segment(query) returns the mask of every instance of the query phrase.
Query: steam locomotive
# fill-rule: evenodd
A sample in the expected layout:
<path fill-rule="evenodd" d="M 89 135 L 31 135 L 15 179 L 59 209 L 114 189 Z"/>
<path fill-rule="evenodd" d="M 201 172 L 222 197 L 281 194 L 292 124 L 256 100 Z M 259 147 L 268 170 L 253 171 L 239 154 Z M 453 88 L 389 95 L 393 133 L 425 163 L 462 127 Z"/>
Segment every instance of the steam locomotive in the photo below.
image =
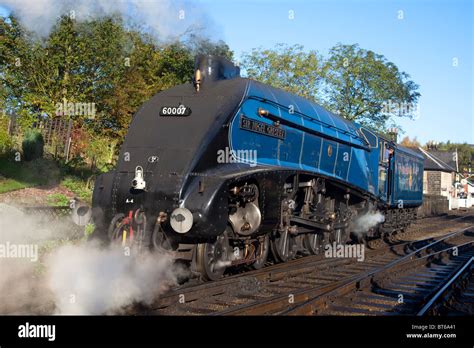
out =
<path fill-rule="evenodd" d="M 262 268 L 270 255 L 278 262 L 286 262 L 298 254 L 321 254 L 326 243 L 345 243 L 355 239 L 380 237 L 404 229 L 416 216 L 416 209 L 422 202 L 423 157 L 356 123 L 350 122 L 301 97 L 240 76 L 239 68 L 221 58 L 201 55 L 197 59 L 193 83 L 183 84 L 159 93 L 146 102 L 134 116 L 120 152 L 116 169 L 99 176 L 94 186 L 92 215 L 96 228 L 94 234 L 103 239 L 141 248 L 152 248 L 189 262 L 193 270 L 207 280 L 219 279 L 227 269 L 238 266 Z M 376 211 L 384 214 L 384 221 L 362 235 L 353 233 L 355 219 Z"/>

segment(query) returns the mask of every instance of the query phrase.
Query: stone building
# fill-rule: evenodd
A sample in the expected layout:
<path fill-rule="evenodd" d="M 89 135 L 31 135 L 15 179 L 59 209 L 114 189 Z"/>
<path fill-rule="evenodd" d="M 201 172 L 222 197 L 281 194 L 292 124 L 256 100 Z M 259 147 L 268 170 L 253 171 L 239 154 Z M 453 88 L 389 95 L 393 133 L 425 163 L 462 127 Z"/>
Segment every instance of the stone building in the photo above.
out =
<path fill-rule="evenodd" d="M 426 195 L 439 195 L 447 197 L 452 197 L 454 190 L 453 184 L 456 178 L 456 165 L 453 156 L 450 152 L 446 152 L 435 150 L 426 150 L 420 147 L 417 149 L 425 158 L 424 164 L 423 193 Z"/>

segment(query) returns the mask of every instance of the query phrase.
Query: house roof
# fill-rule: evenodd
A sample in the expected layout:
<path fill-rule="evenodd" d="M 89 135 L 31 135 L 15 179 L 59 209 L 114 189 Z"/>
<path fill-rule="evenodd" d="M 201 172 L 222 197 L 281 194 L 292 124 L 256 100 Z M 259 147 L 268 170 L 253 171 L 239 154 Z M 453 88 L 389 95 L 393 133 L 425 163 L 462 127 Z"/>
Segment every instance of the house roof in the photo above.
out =
<path fill-rule="evenodd" d="M 427 150 L 429 153 L 442 161 L 450 167 L 455 169 L 457 167 L 456 165 L 455 156 L 453 151 L 449 151 L 431 150 Z"/>
<path fill-rule="evenodd" d="M 451 152 L 447 152 L 434 150 L 426 150 L 418 146 L 418 151 L 423 155 L 425 159 L 424 164 L 424 169 L 427 170 L 437 171 L 452 172 L 456 172 L 456 165 L 452 158 L 453 157 Z M 443 160 L 444 158 L 447 162 Z"/>

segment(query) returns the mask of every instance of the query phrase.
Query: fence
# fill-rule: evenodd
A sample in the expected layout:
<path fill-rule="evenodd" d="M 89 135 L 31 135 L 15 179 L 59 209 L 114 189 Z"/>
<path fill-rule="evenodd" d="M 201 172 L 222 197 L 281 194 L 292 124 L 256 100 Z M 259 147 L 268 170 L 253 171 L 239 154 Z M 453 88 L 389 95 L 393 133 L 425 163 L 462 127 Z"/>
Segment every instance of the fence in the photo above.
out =
<path fill-rule="evenodd" d="M 462 198 L 464 199 L 450 197 L 449 202 L 449 208 L 450 210 L 464 208 L 469 208 L 473 206 L 474 204 L 474 198 L 470 195 L 466 198 Z"/>
<path fill-rule="evenodd" d="M 72 119 L 65 119 L 61 117 L 56 117 L 52 118 L 44 119 L 35 123 L 34 127 L 41 132 L 43 136 L 46 150 L 56 157 L 62 157 L 68 160 L 71 146 L 71 135 L 73 124 Z M 18 135 L 20 132 L 20 128 L 17 121 L 17 117 L 11 114 L 10 116 L 8 127 L 8 133 L 11 135 Z"/>

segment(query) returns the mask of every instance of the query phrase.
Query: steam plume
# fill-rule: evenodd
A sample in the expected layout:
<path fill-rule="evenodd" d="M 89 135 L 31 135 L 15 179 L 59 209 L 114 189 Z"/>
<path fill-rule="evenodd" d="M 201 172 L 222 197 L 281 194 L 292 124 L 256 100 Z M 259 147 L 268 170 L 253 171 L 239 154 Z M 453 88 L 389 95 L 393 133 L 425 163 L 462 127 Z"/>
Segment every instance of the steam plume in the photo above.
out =
<path fill-rule="evenodd" d="M 149 252 L 143 252 L 137 255 L 128 253 L 120 246 L 101 247 L 91 242 L 85 242 L 72 233 L 66 221 L 62 222 L 52 221 L 46 224 L 40 223 L 40 219 L 35 215 L 25 214 L 16 208 L 0 203 L 0 252 L 0 300 L 0 314 L 113 314 L 120 313 L 128 306 L 137 303 L 149 304 L 159 295 L 177 283 L 177 277 L 185 275 L 183 269 L 177 268 L 168 256 Z M 4 253 L 6 245 L 13 250 L 19 246 L 29 245 L 41 250 L 39 257 L 13 257 Z"/>
<path fill-rule="evenodd" d="M 361 235 L 366 234 L 370 229 L 374 227 L 378 224 L 384 222 L 384 215 L 378 211 L 371 211 L 365 214 L 357 216 L 353 223 L 352 228 L 352 232 Z"/>
<path fill-rule="evenodd" d="M 81 21 L 100 18 L 104 16 L 119 15 L 131 23 L 140 25 L 158 40 L 163 40 L 175 39 L 193 27 L 205 27 L 213 32 L 218 32 L 209 27 L 213 25 L 207 17 L 201 7 L 197 7 L 188 1 L 151 0 L 2 0 L 1 5 L 11 10 L 20 20 L 25 27 L 43 37 L 47 36 L 59 17 L 63 15 L 72 15 L 76 20 Z"/>

